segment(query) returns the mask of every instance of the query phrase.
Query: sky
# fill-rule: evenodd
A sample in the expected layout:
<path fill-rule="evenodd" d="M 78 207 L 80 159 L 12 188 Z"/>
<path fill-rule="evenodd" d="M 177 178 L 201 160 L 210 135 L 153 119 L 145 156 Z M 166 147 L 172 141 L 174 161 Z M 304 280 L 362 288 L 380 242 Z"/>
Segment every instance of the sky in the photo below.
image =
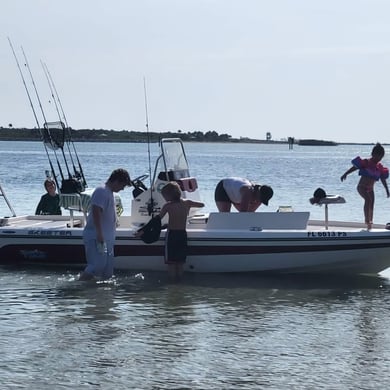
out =
<path fill-rule="evenodd" d="M 0 126 L 34 127 L 36 123 L 23 83 L 8 41 L 9 36 L 14 47 L 40 123 L 43 119 L 21 49 L 25 52 L 47 121 L 57 121 L 58 117 L 41 62 L 47 65 L 57 90 L 69 124 L 73 128 L 145 131 L 147 123 L 150 131 L 214 131 L 237 138 L 242 137 L 265 139 L 268 131 L 274 141 L 292 137 L 299 139 L 311 138 L 344 142 L 390 142 L 390 2 L 385 0 L 87 0 L 0 0 Z"/>

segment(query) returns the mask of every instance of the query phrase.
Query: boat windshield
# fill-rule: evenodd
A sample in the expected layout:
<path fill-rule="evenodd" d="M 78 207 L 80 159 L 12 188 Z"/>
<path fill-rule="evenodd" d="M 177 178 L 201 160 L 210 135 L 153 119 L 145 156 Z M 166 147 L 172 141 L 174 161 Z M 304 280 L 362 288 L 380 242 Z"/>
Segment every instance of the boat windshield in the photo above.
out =
<path fill-rule="evenodd" d="M 166 139 L 161 141 L 161 146 L 163 157 L 165 168 L 164 166 L 166 172 L 171 171 L 188 171 L 189 169 L 187 161 L 182 143 L 180 139 Z"/>

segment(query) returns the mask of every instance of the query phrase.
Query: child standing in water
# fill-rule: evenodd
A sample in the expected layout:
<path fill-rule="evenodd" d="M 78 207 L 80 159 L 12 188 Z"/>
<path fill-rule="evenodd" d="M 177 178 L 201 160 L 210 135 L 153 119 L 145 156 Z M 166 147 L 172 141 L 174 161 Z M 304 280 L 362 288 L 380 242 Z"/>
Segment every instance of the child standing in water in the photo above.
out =
<path fill-rule="evenodd" d="M 162 219 L 167 213 L 169 218 L 165 244 L 165 261 L 168 265 L 169 272 L 170 276 L 177 280 L 180 279 L 183 273 L 183 265 L 185 262 L 187 254 L 187 239 L 186 224 L 189 211 L 191 207 L 204 207 L 204 203 L 182 198 L 180 186 L 175 182 L 170 182 L 162 188 L 161 193 L 167 203 L 162 207 L 159 216 Z"/>
<path fill-rule="evenodd" d="M 360 158 L 359 156 L 352 160 L 352 167 L 345 172 L 341 177 L 341 181 L 346 180 L 347 175 L 357 170 L 359 170 L 360 179 L 357 187 L 357 191 L 364 200 L 364 210 L 365 222 L 369 231 L 372 228 L 373 220 L 373 214 L 375 197 L 374 192 L 374 183 L 380 179 L 386 192 L 388 198 L 390 195 L 386 180 L 389 176 L 389 170 L 380 163 L 385 153 L 383 146 L 378 142 L 372 149 L 371 158 L 365 159 Z"/>

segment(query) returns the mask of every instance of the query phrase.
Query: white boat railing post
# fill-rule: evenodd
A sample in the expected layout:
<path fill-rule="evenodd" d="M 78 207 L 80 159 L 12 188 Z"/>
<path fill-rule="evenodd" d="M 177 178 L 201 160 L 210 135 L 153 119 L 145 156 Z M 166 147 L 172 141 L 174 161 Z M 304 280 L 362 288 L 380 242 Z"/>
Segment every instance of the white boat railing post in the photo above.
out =
<path fill-rule="evenodd" d="M 0 197 L 1 195 L 4 199 L 8 207 L 11 212 L 13 217 L 16 217 L 16 214 L 11 204 L 5 194 L 5 193 L 2 188 L 1 183 L 0 185 Z"/>

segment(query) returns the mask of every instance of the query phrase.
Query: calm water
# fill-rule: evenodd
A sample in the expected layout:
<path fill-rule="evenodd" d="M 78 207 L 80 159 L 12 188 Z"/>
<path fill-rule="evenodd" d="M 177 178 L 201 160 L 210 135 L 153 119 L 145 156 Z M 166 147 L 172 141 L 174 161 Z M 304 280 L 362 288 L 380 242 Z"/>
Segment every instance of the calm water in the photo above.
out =
<path fill-rule="evenodd" d="M 187 275 L 181 284 L 170 284 L 165 274 L 117 274 L 111 283 L 93 284 L 77 282 L 75 271 L 60 269 L 22 269 L 0 268 L 0 333 L 2 349 L 0 356 L 1 388 L 10 389 L 275 389 L 368 389 L 387 388 L 389 380 L 390 346 L 390 270 L 379 277 L 339 278 L 274 278 L 255 275 L 233 275 L 227 276 Z M 362 203 L 355 191 L 357 176 L 352 175 L 342 184 L 339 178 L 356 154 L 369 155 L 371 146 L 297 147 L 291 152 L 286 146 L 206 144 L 186 144 L 192 175 L 197 177 L 207 211 L 214 211 L 213 190 L 218 180 L 227 175 L 242 175 L 272 185 L 276 193 L 268 209 L 274 210 L 280 205 L 291 205 L 296 211 L 309 210 L 314 218 L 323 218 L 324 209 L 310 205 L 308 199 L 318 186 L 345 196 L 347 204 L 331 206 L 330 217 L 338 219 L 362 220 Z M 1 183 L 18 214 L 32 213 L 43 190 L 44 170 L 49 168 L 41 143 L 0 142 L 0 173 Z M 86 144 L 77 145 L 90 188 L 104 181 L 113 168 L 126 167 L 134 177 L 148 172 L 147 146 L 143 144 Z M 377 184 L 375 222 L 387 222 L 390 218 L 390 200 L 385 198 L 384 190 Z M 122 195 L 126 214 L 130 209 L 130 190 Z M 156 156 L 156 145 L 152 145 L 152 155 Z"/>

